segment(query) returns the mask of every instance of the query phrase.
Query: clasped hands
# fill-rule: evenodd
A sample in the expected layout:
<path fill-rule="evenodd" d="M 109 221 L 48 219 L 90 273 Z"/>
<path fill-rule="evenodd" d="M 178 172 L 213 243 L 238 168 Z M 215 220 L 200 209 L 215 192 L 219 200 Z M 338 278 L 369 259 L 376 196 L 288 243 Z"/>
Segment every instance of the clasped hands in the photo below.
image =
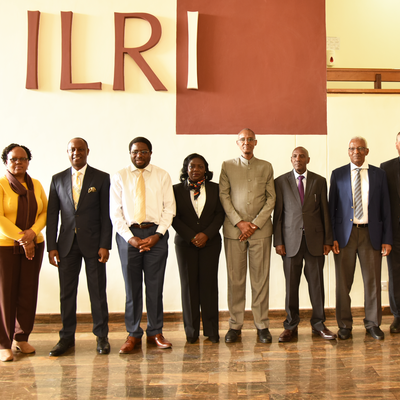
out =
<path fill-rule="evenodd" d="M 149 236 L 146 238 L 142 239 L 136 236 L 133 237 L 129 239 L 128 243 L 139 250 L 139 252 L 141 252 L 150 251 L 153 246 L 160 240 L 160 237 L 156 234 Z"/>
<path fill-rule="evenodd" d="M 248 222 L 242 220 L 235 225 L 240 229 L 241 233 L 239 237 L 239 239 L 241 242 L 245 241 L 253 235 L 254 233 L 258 228 L 254 223 Z"/>
<path fill-rule="evenodd" d="M 27 259 L 32 260 L 35 255 L 35 244 L 34 239 L 36 238 L 36 234 L 35 233 L 32 229 L 28 229 L 20 232 L 18 233 L 23 235 L 18 241 L 18 243 L 22 246 L 23 246 L 25 253 Z"/>

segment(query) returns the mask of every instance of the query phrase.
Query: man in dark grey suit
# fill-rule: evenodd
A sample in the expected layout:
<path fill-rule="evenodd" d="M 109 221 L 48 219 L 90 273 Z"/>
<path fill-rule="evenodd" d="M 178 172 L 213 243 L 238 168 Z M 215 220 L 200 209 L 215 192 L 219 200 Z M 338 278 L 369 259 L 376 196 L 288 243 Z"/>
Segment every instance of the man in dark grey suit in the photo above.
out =
<path fill-rule="evenodd" d="M 105 264 L 109 257 L 109 252 L 111 248 L 112 228 L 109 212 L 109 200 L 110 178 L 108 174 L 93 168 L 86 164 L 89 150 L 86 140 L 79 138 L 74 138 L 68 144 L 67 150 L 72 167 L 60 173 L 53 176 L 50 189 L 47 219 L 47 247 L 50 263 L 58 268 L 60 289 L 61 314 L 63 326 L 60 332 L 60 340 L 50 352 L 50 356 L 59 356 L 75 344 L 76 317 L 76 300 L 79 275 L 83 257 L 85 261 L 87 281 L 90 298 L 93 321 L 93 332 L 97 337 L 97 352 L 101 354 L 108 354 L 110 350 L 108 339 L 108 311 L 106 293 L 106 275 Z M 58 236 L 58 222 L 61 213 L 61 220 L 60 232 Z"/>
<path fill-rule="evenodd" d="M 391 209 L 393 240 L 392 250 L 388 257 L 389 289 L 389 298 L 391 311 L 394 315 L 394 319 L 390 327 L 390 333 L 400 333 L 400 158 L 397 157 L 381 164 L 380 166 L 386 173 L 388 181 L 388 185 Z M 396 138 L 396 148 L 400 157 L 400 131 Z"/>
<path fill-rule="evenodd" d="M 291 160 L 294 170 L 282 175 L 275 180 L 276 200 L 273 222 L 274 232 L 274 245 L 277 254 L 282 255 L 286 284 L 286 296 L 285 305 L 287 317 L 283 324 L 285 329 L 279 338 L 279 342 L 290 342 L 297 334 L 300 320 L 299 311 L 299 286 L 304 262 L 304 273 L 309 285 L 309 293 L 313 311 L 311 319 L 312 332 L 328 340 L 334 339 L 338 336 L 325 327 L 323 270 L 325 257 L 330 251 L 333 243 L 327 198 L 327 186 L 325 178 L 306 169 L 310 159 L 308 152 L 304 147 L 296 147 L 292 153 Z"/>

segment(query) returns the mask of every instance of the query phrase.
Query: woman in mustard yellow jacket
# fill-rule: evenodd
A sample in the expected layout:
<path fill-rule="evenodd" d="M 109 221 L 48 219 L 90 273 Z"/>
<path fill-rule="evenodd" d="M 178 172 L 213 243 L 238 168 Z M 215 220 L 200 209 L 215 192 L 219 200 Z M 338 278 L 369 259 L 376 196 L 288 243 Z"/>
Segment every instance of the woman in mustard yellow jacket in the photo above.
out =
<path fill-rule="evenodd" d="M 2 159 L 6 167 L 6 174 L 0 178 L 0 361 L 13 361 L 12 347 L 23 353 L 34 353 L 36 349 L 27 342 L 33 327 L 36 310 L 39 274 L 43 257 L 44 245 L 44 238 L 41 232 L 46 223 L 47 211 L 47 198 L 40 182 L 32 178 L 27 174 L 31 153 L 27 147 L 15 144 L 11 144 L 3 150 Z"/>

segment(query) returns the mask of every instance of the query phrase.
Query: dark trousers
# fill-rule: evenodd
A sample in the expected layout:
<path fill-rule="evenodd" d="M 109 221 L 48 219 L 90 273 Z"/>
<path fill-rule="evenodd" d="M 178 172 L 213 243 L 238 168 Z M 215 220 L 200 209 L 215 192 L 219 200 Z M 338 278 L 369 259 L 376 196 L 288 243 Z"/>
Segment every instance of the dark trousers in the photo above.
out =
<path fill-rule="evenodd" d="M 219 331 L 218 302 L 218 270 L 219 258 L 221 250 L 221 242 L 211 246 L 202 248 L 198 248 L 193 245 L 189 246 L 175 246 L 179 269 L 181 285 L 181 291 L 183 316 L 185 332 L 187 337 L 196 338 L 199 336 L 200 326 L 200 307 L 203 324 L 204 336 L 217 336 Z"/>
<path fill-rule="evenodd" d="M 12 341 L 28 341 L 29 336 L 33 328 L 36 311 L 39 277 L 43 256 L 44 242 L 37 244 L 33 260 L 28 260 L 24 254 L 13 254 L 14 246 L 0 246 L 0 349 L 11 349 Z"/>
<path fill-rule="evenodd" d="M 313 328 L 320 330 L 325 330 L 324 293 L 323 271 L 325 256 L 314 256 L 309 253 L 304 234 L 303 236 L 300 248 L 296 256 L 292 257 L 283 256 L 283 262 L 286 286 L 286 290 L 285 309 L 287 313 L 287 317 L 284 323 L 284 329 L 294 330 L 300 322 L 299 309 L 299 288 L 302 272 L 304 259 L 304 273 L 308 283 L 309 295 L 313 311 L 312 316 L 310 321 Z"/>
<path fill-rule="evenodd" d="M 98 261 L 98 257 L 85 257 L 82 253 L 75 236 L 73 244 L 69 253 L 66 257 L 61 257 L 58 269 L 59 274 L 61 315 L 63 326 L 59 333 L 61 338 L 73 341 L 77 323 L 76 315 L 77 293 L 80 270 L 81 272 L 82 259 L 84 259 L 87 279 L 87 283 L 91 305 L 91 310 L 93 321 L 93 333 L 99 337 L 104 337 L 108 335 L 108 311 L 106 291 L 106 268 L 105 264 Z"/>
<path fill-rule="evenodd" d="M 382 258 L 380 250 L 375 250 L 372 246 L 369 235 L 368 227 L 359 228 L 353 227 L 348 243 L 345 247 L 340 249 L 339 255 L 334 255 L 336 276 L 336 317 L 339 328 L 345 328 L 352 329 L 352 320 L 350 291 L 353 283 L 356 264 L 356 256 L 358 256 L 360 263 L 364 286 L 364 299 L 365 317 L 364 322 L 365 328 L 370 328 L 376 326 L 380 326 L 382 318 L 381 299 L 381 262 Z"/>
<path fill-rule="evenodd" d="M 163 238 L 158 241 L 156 245 L 152 247 L 150 251 L 140 253 L 139 250 L 129 244 L 117 233 L 116 238 L 125 284 L 126 295 L 125 316 L 125 320 L 126 328 L 130 336 L 140 338 L 143 334 L 143 330 L 140 326 L 143 309 L 143 295 L 142 291 L 144 274 L 147 316 L 147 328 L 146 332 L 147 336 L 151 336 L 162 333 L 163 323 L 163 287 L 167 256 L 168 256 L 168 231 Z M 133 235 L 143 239 L 156 233 L 157 225 L 147 229 L 131 228 Z"/>
<path fill-rule="evenodd" d="M 391 252 L 388 257 L 388 264 L 389 286 L 389 294 L 390 308 L 392 313 L 396 318 L 400 318 L 400 235 L 394 235 L 393 240 L 393 244 Z"/>

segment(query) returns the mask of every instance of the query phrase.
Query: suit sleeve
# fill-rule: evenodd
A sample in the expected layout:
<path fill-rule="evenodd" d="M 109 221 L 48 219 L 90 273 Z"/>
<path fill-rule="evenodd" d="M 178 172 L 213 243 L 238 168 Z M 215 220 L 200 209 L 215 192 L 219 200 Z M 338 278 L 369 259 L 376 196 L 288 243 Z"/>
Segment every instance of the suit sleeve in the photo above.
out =
<path fill-rule="evenodd" d="M 386 244 L 393 245 L 393 239 L 392 224 L 391 217 L 390 200 L 387 179 L 386 172 L 383 172 L 383 182 L 381 194 L 382 198 L 381 205 L 382 208 L 381 211 L 383 226 L 382 244 Z"/>
<path fill-rule="evenodd" d="M 110 250 L 112 246 L 112 224 L 110 218 L 109 203 L 110 205 L 110 177 L 107 173 L 101 188 L 100 197 L 100 204 L 101 226 L 101 232 L 100 237 L 99 248 L 104 248 Z"/>
<path fill-rule="evenodd" d="M 226 166 L 225 168 L 226 163 L 224 162 L 222 166 L 219 183 L 219 190 L 220 200 L 224 210 L 227 216 L 231 222 L 233 226 L 234 226 L 243 219 L 238 213 L 233 205 L 231 197 L 231 186 L 229 177 L 226 171 Z"/>
<path fill-rule="evenodd" d="M 323 221 L 324 229 L 324 245 L 333 245 L 333 239 L 331 223 L 328 203 L 327 198 L 327 184 L 325 179 L 322 179 L 321 202 L 321 220 Z"/>
<path fill-rule="evenodd" d="M 261 229 L 270 218 L 275 206 L 276 198 L 273 170 L 272 165 L 269 167 L 267 183 L 265 190 L 265 195 L 266 199 L 265 203 L 256 217 L 252 222 Z"/>
<path fill-rule="evenodd" d="M 332 237 L 333 241 L 337 241 L 338 239 L 336 238 L 335 229 L 335 219 L 337 204 L 337 185 L 336 181 L 335 172 L 333 171 L 331 175 L 330 187 L 329 194 L 329 212 L 331 221 L 332 233 Z"/>
<path fill-rule="evenodd" d="M 176 215 L 173 220 L 172 225 L 176 232 L 189 244 L 190 244 L 192 238 L 196 236 L 196 232 L 191 228 L 187 225 L 181 217 L 181 212 L 180 208 L 182 207 L 180 204 L 181 196 L 180 192 L 179 187 L 174 186 L 173 188 L 176 201 Z"/>
<path fill-rule="evenodd" d="M 212 223 L 205 229 L 203 233 L 205 233 L 208 237 L 210 239 L 214 238 L 218 233 L 224 221 L 225 215 L 225 213 L 220 200 L 219 197 L 219 190 L 217 186 L 216 195 L 216 207 L 214 217 Z"/>
<path fill-rule="evenodd" d="M 47 215 L 46 240 L 47 251 L 57 250 L 57 237 L 59 216 L 60 206 L 60 202 L 55 183 L 54 177 L 53 176 L 50 187 L 48 204 Z"/>
<path fill-rule="evenodd" d="M 276 247 L 280 245 L 284 245 L 282 230 L 283 216 L 283 196 L 280 183 L 276 183 L 275 187 L 276 193 L 276 199 L 273 217 L 273 231 L 274 235 L 273 242 L 273 246 Z"/>

